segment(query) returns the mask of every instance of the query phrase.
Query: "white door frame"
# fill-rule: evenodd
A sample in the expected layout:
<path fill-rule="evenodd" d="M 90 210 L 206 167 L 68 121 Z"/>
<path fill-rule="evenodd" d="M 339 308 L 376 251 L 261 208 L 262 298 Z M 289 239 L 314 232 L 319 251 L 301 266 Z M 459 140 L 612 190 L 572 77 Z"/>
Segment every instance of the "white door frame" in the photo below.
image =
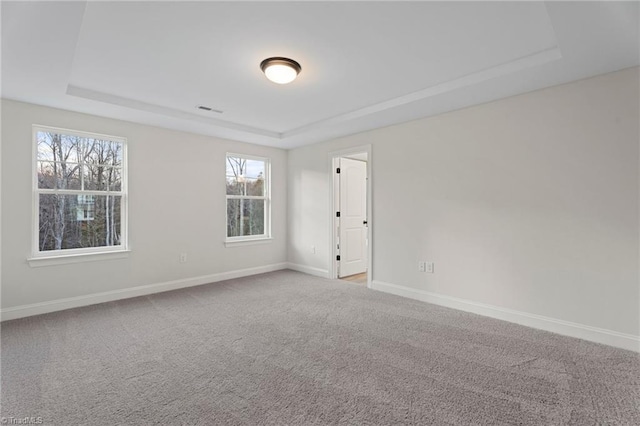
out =
<path fill-rule="evenodd" d="M 354 154 L 363 153 L 367 153 L 367 183 L 366 187 L 367 207 L 368 237 L 367 258 L 367 287 L 371 288 L 373 273 L 373 231 L 374 221 L 372 215 L 372 148 L 370 144 L 329 152 L 329 175 L 330 199 L 329 205 L 331 206 L 330 215 L 330 235 L 329 240 L 331 245 L 329 263 L 329 279 L 337 279 L 338 273 L 337 262 L 336 258 L 337 254 L 336 219 L 337 204 L 336 201 L 336 195 L 339 190 L 336 184 L 338 182 L 336 170 L 338 158 Z"/>

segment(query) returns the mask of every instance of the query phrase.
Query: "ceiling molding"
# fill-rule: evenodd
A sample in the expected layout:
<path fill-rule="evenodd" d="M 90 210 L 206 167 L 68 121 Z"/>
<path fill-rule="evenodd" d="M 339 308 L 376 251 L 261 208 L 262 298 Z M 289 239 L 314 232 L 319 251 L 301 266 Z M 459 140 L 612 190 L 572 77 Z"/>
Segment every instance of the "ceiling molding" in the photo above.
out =
<path fill-rule="evenodd" d="M 341 123 L 387 110 L 438 95 L 483 82 L 488 80 L 506 75 L 561 59 L 562 55 L 558 45 L 554 47 L 495 66 L 454 79 L 408 94 L 353 111 L 284 132 L 282 135 L 284 139 L 291 136 L 297 135 L 320 128 Z"/>
<path fill-rule="evenodd" d="M 244 132 L 276 139 L 282 139 L 282 134 L 277 132 L 222 120 L 214 118 L 206 117 L 171 108 L 132 99 L 93 90 L 71 85 L 67 85 L 66 95 L 68 95 L 124 107 L 167 116 L 194 121 L 233 130 Z"/>

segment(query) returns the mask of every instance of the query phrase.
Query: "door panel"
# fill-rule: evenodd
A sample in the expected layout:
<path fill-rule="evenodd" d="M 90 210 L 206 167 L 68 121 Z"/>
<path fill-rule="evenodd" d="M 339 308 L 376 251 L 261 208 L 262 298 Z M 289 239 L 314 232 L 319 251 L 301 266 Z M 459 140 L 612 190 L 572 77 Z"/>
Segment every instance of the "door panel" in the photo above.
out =
<path fill-rule="evenodd" d="M 342 158 L 340 158 L 340 176 L 339 180 L 340 192 L 340 216 L 339 235 L 340 259 L 339 277 L 342 277 L 365 272 L 367 268 L 366 249 L 368 227 L 364 223 L 366 219 L 366 162 Z"/>
<path fill-rule="evenodd" d="M 362 241 L 364 237 L 362 230 L 358 229 L 347 229 L 346 232 L 346 243 L 344 247 L 345 256 L 340 258 L 346 262 L 350 263 L 359 261 L 364 258 L 361 241 Z"/>

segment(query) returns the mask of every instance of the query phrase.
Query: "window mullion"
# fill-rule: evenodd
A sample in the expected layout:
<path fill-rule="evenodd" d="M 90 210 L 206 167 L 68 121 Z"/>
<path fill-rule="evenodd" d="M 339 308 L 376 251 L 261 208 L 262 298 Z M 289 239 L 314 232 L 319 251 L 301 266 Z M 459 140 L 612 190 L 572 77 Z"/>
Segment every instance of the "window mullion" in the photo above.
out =
<path fill-rule="evenodd" d="M 258 200 L 264 200 L 268 199 L 268 197 L 262 196 L 253 196 L 233 195 L 226 195 L 227 199 L 239 199 Z"/>
<path fill-rule="evenodd" d="M 240 199 L 240 235 L 243 236 L 244 234 L 244 199 Z"/>
<path fill-rule="evenodd" d="M 36 193 L 43 194 L 48 194 L 71 195 L 86 195 L 107 196 L 107 195 L 114 196 L 124 196 L 124 192 L 120 191 L 110 191 L 88 190 L 83 190 L 79 189 L 75 190 L 71 189 L 57 189 L 41 188 L 36 189 Z"/>

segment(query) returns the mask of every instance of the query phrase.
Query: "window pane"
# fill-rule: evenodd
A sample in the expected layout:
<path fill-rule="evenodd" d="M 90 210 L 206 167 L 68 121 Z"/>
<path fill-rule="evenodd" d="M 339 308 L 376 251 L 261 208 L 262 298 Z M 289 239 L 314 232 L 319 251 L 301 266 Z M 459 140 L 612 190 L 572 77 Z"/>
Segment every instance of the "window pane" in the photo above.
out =
<path fill-rule="evenodd" d="M 261 179 L 246 179 L 246 195 L 255 196 L 264 196 L 264 179 L 260 178 Z"/>
<path fill-rule="evenodd" d="M 264 210 L 265 200 L 243 200 L 242 235 L 260 235 L 264 234 Z"/>
<path fill-rule="evenodd" d="M 234 177 L 226 177 L 226 191 L 227 195 L 244 195 L 244 185 L 241 181 L 242 179 L 239 180 Z"/>
<path fill-rule="evenodd" d="M 37 132 L 37 142 L 38 148 L 37 159 L 42 160 L 62 162 L 68 162 L 79 163 L 82 155 L 83 145 L 83 138 L 69 135 L 65 135 L 52 132 Z"/>
<path fill-rule="evenodd" d="M 246 172 L 246 159 L 241 158 L 237 157 L 227 157 L 226 168 L 226 175 L 229 177 L 237 177 L 244 176 Z"/>
<path fill-rule="evenodd" d="M 107 180 L 109 183 L 109 191 L 122 191 L 122 172 L 120 168 L 110 168 L 107 172 Z"/>
<path fill-rule="evenodd" d="M 101 165 L 94 165 L 86 164 L 83 169 L 84 171 L 84 190 L 96 190 L 105 191 L 109 188 L 110 190 L 117 191 L 121 190 L 121 169 L 118 168 L 108 167 Z"/>
<path fill-rule="evenodd" d="M 113 141 L 104 140 L 89 138 L 85 138 L 84 162 L 91 165 L 95 165 L 122 166 L 122 143 Z"/>
<path fill-rule="evenodd" d="M 51 137 L 49 133 L 41 132 L 37 132 L 37 148 L 38 150 L 37 155 L 37 159 L 40 160 L 54 161 L 54 152 Z"/>
<path fill-rule="evenodd" d="M 257 179 L 260 178 L 264 178 L 265 174 L 265 162 L 257 160 L 251 160 L 247 159 L 246 162 L 244 175 L 249 178 Z"/>
<path fill-rule="evenodd" d="M 121 196 L 110 196 L 39 194 L 39 251 L 72 249 L 77 248 L 100 247 L 121 245 Z"/>
<path fill-rule="evenodd" d="M 227 199 L 227 237 L 233 237 L 242 235 L 241 232 L 241 204 L 242 200 L 238 199 Z"/>
<path fill-rule="evenodd" d="M 59 163 L 39 161 L 37 165 L 38 183 L 38 188 L 53 189 L 81 189 L 80 172 L 80 165 L 73 163 Z"/>
<path fill-rule="evenodd" d="M 232 199 L 227 199 L 227 237 L 258 235 L 265 235 L 265 200 Z"/>
<path fill-rule="evenodd" d="M 54 164 L 50 162 L 38 162 L 37 166 L 38 188 L 42 188 L 51 189 L 56 188 L 57 175 L 57 171 L 54 167 Z"/>
<path fill-rule="evenodd" d="M 234 176 L 239 173 L 240 168 L 239 163 L 238 164 L 239 159 L 235 157 L 227 157 L 226 160 L 227 160 L 226 165 L 226 175 L 229 176 Z"/>

